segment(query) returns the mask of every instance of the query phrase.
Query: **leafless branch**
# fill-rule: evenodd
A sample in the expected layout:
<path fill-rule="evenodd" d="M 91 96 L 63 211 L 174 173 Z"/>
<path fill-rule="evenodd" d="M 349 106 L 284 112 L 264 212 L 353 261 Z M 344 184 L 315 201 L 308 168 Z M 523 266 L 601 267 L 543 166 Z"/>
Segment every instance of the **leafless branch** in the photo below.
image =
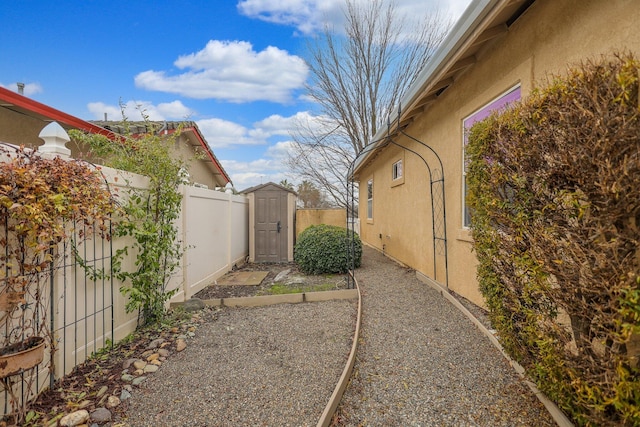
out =
<path fill-rule="evenodd" d="M 394 3 L 381 0 L 372 0 L 364 5 L 351 0 L 346 0 L 344 11 L 346 22 L 343 35 L 326 26 L 322 35 L 308 44 L 308 63 L 312 77 L 306 88 L 308 96 L 316 102 L 321 113 L 319 120 L 324 121 L 323 127 L 304 123 L 292 136 L 294 142 L 288 163 L 291 173 L 325 190 L 341 206 L 347 206 L 346 193 L 348 167 L 373 137 L 422 69 L 444 37 L 450 24 L 437 12 L 426 16 L 412 28 L 405 17 L 399 17 Z"/>

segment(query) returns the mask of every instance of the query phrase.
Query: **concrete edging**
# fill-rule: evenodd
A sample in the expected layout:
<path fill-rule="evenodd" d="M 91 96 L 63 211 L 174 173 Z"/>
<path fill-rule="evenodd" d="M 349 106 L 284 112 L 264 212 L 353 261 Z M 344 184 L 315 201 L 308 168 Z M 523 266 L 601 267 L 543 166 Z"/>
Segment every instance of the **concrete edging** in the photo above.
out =
<path fill-rule="evenodd" d="M 356 291 L 358 300 L 356 324 L 351 350 L 346 364 L 341 376 L 317 424 L 317 427 L 328 427 L 330 424 L 337 408 L 341 400 L 345 390 L 348 384 L 354 367 L 358 344 L 360 331 L 362 310 L 362 301 L 359 287 L 354 275 L 352 276 L 356 288 L 350 291 Z"/>
<path fill-rule="evenodd" d="M 574 425 L 555 403 L 549 399 L 539 390 L 535 384 L 527 379 L 524 368 L 509 356 L 499 342 L 493 333 L 489 330 L 465 307 L 454 297 L 450 294 L 448 290 L 432 279 L 422 273 L 416 271 L 416 275 L 419 280 L 437 291 L 453 305 L 467 316 L 475 325 L 491 342 L 501 353 L 506 359 L 516 372 L 524 381 L 538 399 L 545 407 L 558 426 L 563 427 L 574 427 Z"/>

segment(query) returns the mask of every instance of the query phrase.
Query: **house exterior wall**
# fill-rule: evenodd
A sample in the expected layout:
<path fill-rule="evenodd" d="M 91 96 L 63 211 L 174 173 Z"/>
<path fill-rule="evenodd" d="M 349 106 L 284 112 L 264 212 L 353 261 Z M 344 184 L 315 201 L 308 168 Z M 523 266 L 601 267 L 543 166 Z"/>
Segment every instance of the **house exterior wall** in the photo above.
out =
<path fill-rule="evenodd" d="M 538 0 L 501 36 L 476 56 L 477 62 L 455 81 L 443 94 L 409 125 L 405 132 L 431 146 L 443 160 L 445 178 L 446 212 L 448 259 L 448 287 L 479 305 L 483 305 L 476 278 L 476 259 L 473 251 L 470 231 L 463 227 L 463 119 L 516 85 L 520 85 L 523 99 L 536 87 L 544 86 L 551 75 L 563 74 L 568 66 L 616 52 L 632 52 L 640 57 L 640 30 L 636 29 L 640 18 L 640 9 L 636 0 Z M 359 172 L 361 237 L 368 244 L 382 250 L 391 257 L 444 284 L 447 280 L 444 274 L 444 256 L 437 254 L 434 274 L 431 211 L 427 168 L 417 155 L 390 144 Z M 436 159 L 425 148 L 405 137 L 397 137 L 397 142 L 423 155 L 432 169 L 438 168 Z M 402 155 L 404 151 L 404 184 L 391 186 L 392 163 Z M 367 220 L 367 181 L 374 178 L 373 220 Z"/>
<path fill-rule="evenodd" d="M 191 182 L 205 185 L 210 189 L 214 189 L 218 186 L 221 186 L 216 181 L 204 158 L 194 157 L 194 148 L 191 147 L 192 142 L 189 140 L 187 135 L 184 133 L 178 137 L 174 148 L 177 155 L 186 163 L 189 173 Z"/>
<path fill-rule="evenodd" d="M 22 144 L 27 147 L 32 148 L 43 144 L 43 142 L 38 136 L 40 132 L 50 121 L 46 121 L 38 118 L 18 113 L 9 109 L 0 107 L 0 142 L 3 142 L 18 145 Z"/>

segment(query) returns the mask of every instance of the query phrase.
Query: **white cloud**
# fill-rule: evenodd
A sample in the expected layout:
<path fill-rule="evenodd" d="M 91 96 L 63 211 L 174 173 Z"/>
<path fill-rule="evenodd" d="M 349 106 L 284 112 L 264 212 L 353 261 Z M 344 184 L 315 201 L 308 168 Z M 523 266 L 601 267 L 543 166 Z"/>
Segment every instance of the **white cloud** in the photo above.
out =
<path fill-rule="evenodd" d="M 302 34 L 308 35 L 322 29 L 325 24 L 333 25 L 337 30 L 344 26 L 344 16 L 345 0 L 240 0 L 237 5 L 239 12 L 248 17 L 272 23 L 294 27 Z M 438 9 L 455 19 L 459 17 L 472 0 L 396 0 L 395 3 L 399 16 L 405 16 L 409 18 L 424 16 L 425 12 Z M 368 4 L 371 0 L 354 0 L 363 5 Z"/>
<path fill-rule="evenodd" d="M 238 2 L 237 7 L 240 13 L 251 18 L 255 18 L 268 22 L 283 25 L 293 26 L 299 31 L 304 34 L 310 34 L 323 28 L 323 22 L 339 22 L 343 16 L 341 8 L 344 3 L 343 0 L 291 0 L 287 1 L 275 0 L 242 0 Z"/>
<path fill-rule="evenodd" d="M 38 83 L 26 83 L 23 92 L 24 96 L 31 96 L 35 94 L 43 92 L 42 86 Z M 0 83 L 0 86 L 15 92 L 17 93 L 18 91 L 17 83 L 9 84 L 7 85 Z"/>
<path fill-rule="evenodd" d="M 236 188 L 240 190 L 267 182 L 273 182 L 278 183 L 285 179 L 296 184 L 290 175 L 286 163 L 294 142 L 288 139 L 273 143 L 265 151 L 262 158 L 258 160 L 247 162 L 232 160 L 221 160 L 225 170 L 229 173 Z M 313 116 L 307 112 L 299 112 L 294 115 L 287 117 L 276 115 L 271 116 L 261 121 L 254 123 L 255 128 L 249 131 L 243 127 L 244 135 L 259 134 L 263 136 L 273 136 L 290 135 L 296 126 L 317 127 L 327 126 L 329 122 L 325 116 Z M 210 142 L 210 137 L 205 135 L 206 139 Z"/>
<path fill-rule="evenodd" d="M 288 154 L 292 147 L 293 143 L 292 141 L 282 141 L 273 145 L 268 148 L 266 153 L 268 157 L 280 161 L 282 161 L 288 157 Z"/>
<path fill-rule="evenodd" d="M 265 150 L 262 158 L 258 160 L 245 162 L 234 160 L 220 160 L 224 167 L 231 177 L 236 189 L 242 190 L 257 185 L 268 182 L 278 183 L 284 179 L 293 182 L 286 165 L 287 156 L 294 142 L 287 138 L 271 144 Z M 227 145 L 234 145 L 234 141 L 242 141 L 248 138 L 259 136 L 266 139 L 254 140 L 267 144 L 266 138 L 271 137 L 289 136 L 294 129 L 302 123 L 306 126 L 321 126 L 325 122 L 316 120 L 318 117 L 313 116 L 308 112 L 299 112 L 291 116 L 285 117 L 275 114 L 253 124 L 254 128 L 250 129 L 227 122 L 220 125 L 222 130 L 226 126 L 230 129 L 226 132 L 219 130 L 218 134 L 227 133 Z M 211 142 L 216 139 L 214 135 L 210 135 L 203 131 L 208 142 L 215 148 Z M 235 140 L 231 137 L 232 131 L 235 131 Z M 202 129 L 199 121 L 198 126 Z"/>
<path fill-rule="evenodd" d="M 207 141 L 212 148 L 230 147 L 236 145 L 259 145 L 266 144 L 266 136 L 233 122 L 217 118 L 198 120 L 196 123 Z"/>
<path fill-rule="evenodd" d="M 148 116 L 148 119 L 153 121 L 172 120 L 185 120 L 194 114 L 194 111 L 183 105 L 181 101 L 176 100 L 168 103 L 162 103 L 155 105 L 148 101 L 129 101 L 124 104 L 125 115 L 129 121 L 137 121 L 143 119 L 143 113 Z M 122 120 L 122 114 L 120 106 L 106 104 L 102 102 L 92 102 L 86 106 L 96 120 L 104 120 L 104 114 L 106 113 L 109 120 L 118 121 Z"/>
<path fill-rule="evenodd" d="M 235 145 L 267 145 L 269 138 L 281 136 L 291 137 L 292 132 L 305 133 L 305 129 L 311 128 L 316 129 L 326 124 L 326 118 L 322 116 L 314 116 L 305 111 L 286 117 L 276 114 L 254 123 L 251 128 L 229 121 L 217 118 L 206 119 L 197 121 L 197 125 L 212 148 L 231 147 Z"/>
<path fill-rule="evenodd" d="M 251 43 L 242 41 L 226 41 L 210 40 L 202 51 L 181 56 L 173 63 L 185 73 L 170 75 L 165 71 L 150 70 L 139 73 L 135 78 L 135 85 L 145 89 L 179 94 L 183 96 L 200 99 L 217 99 L 238 103 L 262 100 L 283 103 L 291 101 L 292 91 L 302 88 L 308 74 L 308 68 L 303 59 L 271 45 L 259 53 L 254 51 Z"/>
<path fill-rule="evenodd" d="M 278 159 L 269 158 L 268 152 L 265 158 L 248 162 L 244 162 L 233 160 L 221 160 L 223 167 L 229 174 L 236 189 L 240 191 L 251 187 L 269 182 L 273 182 L 278 183 L 287 178 L 286 169 Z"/>
<path fill-rule="evenodd" d="M 299 112 L 292 116 L 286 117 L 279 115 L 272 115 L 258 122 L 254 123 L 254 127 L 258 130 L 269 136 L 279 135 L 284 136 L 290 136 L 292 131 L 300 128 L 301 125 L 307 126 L 310 123 L 314 123 L 314 117 L 309 112 L 305 111 L 303 112 Z"/>

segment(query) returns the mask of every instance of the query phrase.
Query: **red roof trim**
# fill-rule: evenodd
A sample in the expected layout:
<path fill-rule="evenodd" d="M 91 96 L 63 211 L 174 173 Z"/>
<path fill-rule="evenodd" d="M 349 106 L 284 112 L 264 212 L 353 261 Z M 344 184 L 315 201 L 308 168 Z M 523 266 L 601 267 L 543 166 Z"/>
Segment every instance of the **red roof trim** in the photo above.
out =
<path fill-rule="evenodd" d="M 7 102 L 18 107 L 23 108 L 74 128 L 88 132 L 103 135 L 113 140 L 116 139 L 116 134 L 108 130 L 46 105 L 2 87 L 0 87 L 0 100 Z"/>

